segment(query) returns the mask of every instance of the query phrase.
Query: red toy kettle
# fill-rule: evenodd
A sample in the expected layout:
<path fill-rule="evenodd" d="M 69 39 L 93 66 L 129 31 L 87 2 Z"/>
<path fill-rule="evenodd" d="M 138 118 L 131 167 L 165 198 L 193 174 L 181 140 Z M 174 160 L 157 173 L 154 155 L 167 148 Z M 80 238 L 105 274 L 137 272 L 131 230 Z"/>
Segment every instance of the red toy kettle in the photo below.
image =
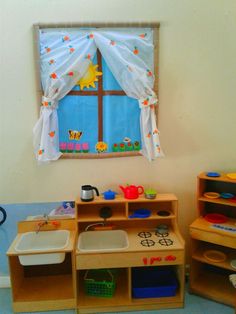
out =
<path fill-rule="evenodd" d="M 143 186 L 128 185 L 127 187 L 119 186 L 124 193 L 124 197 L 127 199 L 135 199 L 139 197 L 139 195 L 144 193 L 144 189 Z"/>

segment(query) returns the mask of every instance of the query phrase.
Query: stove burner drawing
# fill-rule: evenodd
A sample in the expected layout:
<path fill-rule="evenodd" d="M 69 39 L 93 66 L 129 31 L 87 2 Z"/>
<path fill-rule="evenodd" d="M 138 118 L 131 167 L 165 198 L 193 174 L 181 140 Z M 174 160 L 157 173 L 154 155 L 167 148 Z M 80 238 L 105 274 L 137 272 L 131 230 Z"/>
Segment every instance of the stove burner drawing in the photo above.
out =
<path fill-rule="evenodd" d="M 161 239 L 157 242 L 160 242 L 158 243 L 164 246 L 168 246 L 173 245 L 173 241 L 171 239 L 163 238 Z"/>
<path fill-rule="evenodd" d="M 174 241 L 169 238 L 169 233 L 168 231 L 164 232 L 161 232 L 155 231 L 155 233 L 150 231 L 142 231 L 137 234 L 139 238 L 141 238 L 140 244 L 143 246 L 147 247 L 151 247 L 158 244 L 162 246 L 172 246 Z M 156 239 L 155 237 L 156 235 Z"/>
<path fill-rule="evenodd" d="M 151 232 L 144 231 L 139 233 L 138 232 L 138 236 L 142 238 L 150 238 L 152 236 Z"/>
<path fill-rule="evenodd" d="M 153 240 L 149 239 L 145 239 L 140 242 L 141 244 L 142 245 L 148 247 L 154 246 L 155 244 L 155 242 Z"/>

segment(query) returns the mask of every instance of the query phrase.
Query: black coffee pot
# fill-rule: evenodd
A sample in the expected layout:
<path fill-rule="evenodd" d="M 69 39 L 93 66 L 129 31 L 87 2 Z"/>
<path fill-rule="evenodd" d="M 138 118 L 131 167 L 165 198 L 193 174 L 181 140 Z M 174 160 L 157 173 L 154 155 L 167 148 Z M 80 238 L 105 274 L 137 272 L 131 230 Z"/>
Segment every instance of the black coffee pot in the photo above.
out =
<path fill-rule="evenodd" d="M 95 191 L 97 196 L 99 196 L 99 193 L 97 188 L 93 186 L 89 185 L 83 185 L 81 188 L 81 200 L 85 202 L 88 202 L 93 200 L 94 198 L 94 191 Z"/>

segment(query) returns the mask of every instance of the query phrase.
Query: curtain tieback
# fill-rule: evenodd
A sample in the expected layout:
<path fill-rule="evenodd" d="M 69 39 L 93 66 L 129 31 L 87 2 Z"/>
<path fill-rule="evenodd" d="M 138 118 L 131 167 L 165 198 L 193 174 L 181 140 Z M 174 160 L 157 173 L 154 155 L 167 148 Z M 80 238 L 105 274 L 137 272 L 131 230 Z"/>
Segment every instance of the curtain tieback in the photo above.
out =
<path fill-rule="evenodd" d="M 54 99 L 43 96 L 42 97 L 42 105 L 44 108 L 51 109 L 56 109 L 57 107 L 58 101 L 54 100 Z"/>

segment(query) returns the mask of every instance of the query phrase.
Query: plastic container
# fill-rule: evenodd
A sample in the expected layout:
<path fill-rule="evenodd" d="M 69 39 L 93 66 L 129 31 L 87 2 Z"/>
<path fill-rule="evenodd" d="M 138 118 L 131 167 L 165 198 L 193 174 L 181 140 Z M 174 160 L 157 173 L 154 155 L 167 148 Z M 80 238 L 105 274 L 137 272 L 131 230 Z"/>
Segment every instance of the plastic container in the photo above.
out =
<path fill-rule="evenodd" d="M 175 296 L 178 285 L 176 277 L 175 272 L 169 268 L 164 267 L 157 267 L 145 267 L 132 268 L 132 298 L 147 298 L 168 297 Z"/>
<path fill-rule="evenodd" d="M 85 290 L 86 295 L 101 297 L 111 298 L 114 294 L 116 286 L 115 277 L 113 273 L 108 269 L 99 269 L 95 270 L 90 270 L 86 271 L 84 278 Z"/>
<path fill-rule="evenodd" d="M 128 217 L 130 218 L 146 218 L 150 217 L 151 213 L 151 210 L 143 208 L 139 208 L 141 209 L 136 209 L 133 213 L 133 214 Z"/>

